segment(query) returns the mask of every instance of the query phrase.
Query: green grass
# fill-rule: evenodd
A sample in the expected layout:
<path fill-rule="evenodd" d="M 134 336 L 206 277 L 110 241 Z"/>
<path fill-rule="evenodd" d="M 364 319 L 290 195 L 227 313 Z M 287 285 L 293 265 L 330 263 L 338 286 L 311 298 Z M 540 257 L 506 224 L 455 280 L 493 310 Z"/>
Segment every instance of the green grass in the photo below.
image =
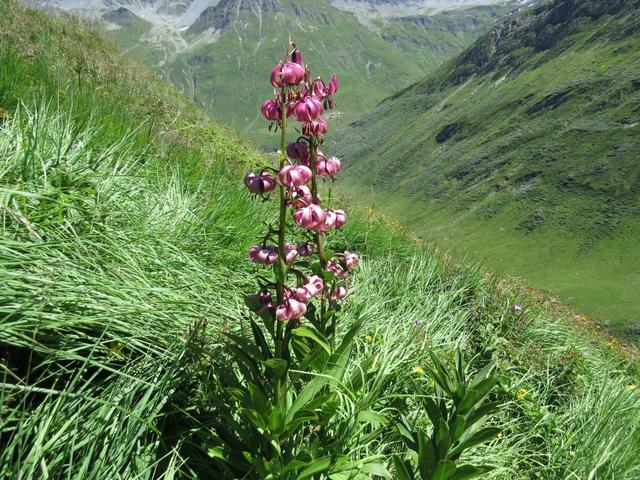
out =
<path fill-rule="evenodd" d="M 0 444 L 0 478 L 43 479 L 223 478 L 208 456 L 216 406 L 216 369 L 225 368 L 225 330 L 242 334 L 248 315 L 242 296 L 254 290 L 257 268 L 246 261 L 246 250 L 262 234 L 262 222 L 273 214 L 272 207 L 252 199 L 241 185 L 244 168 L 264 160 L 189 106 L 169 88 L 137 66 L 123 61 L 110 47 L 76 24 L 23 11 L 12 2 L 0 6 L 1 64 L 13 74 L 0 76 L 0 105 L 9 112 L 0 123 Z M 473 263 L 459 264 L 417 242 L 372 213 L 353 208 L 348 226 L 331 239 L 331 246 L 360 252 L 363 259 L 353 282 L 353 292 L 340 318 L 340 331 L 357 321 L 364 322 L 345 377 L 363 380 L 335 386 L 340 394 L 333 421 L 340 426 L 366 412 L 380 421 L 384 435 L 359 441 L 350 454 L 354 463 L 369 455 L 385 461 L 400 443 L 391 426 L 401 412 L 423 422 L 414 402 L 415 382 L 429 383 L 411 370 L 428 362 L 427 346 L 448 360 L 457 345 L 478 363 L 495 360 L 502 383 L 495 396 L 504 405 L 490 421 L 503 429 L 502 437 L 468 453 L 467 460 L 497 466 L 487 479 L 636 479 L 640 473 L 640 394 L 627 386 L 639 382 L 637 366 L 614 346 L 603 345 L 601 336 L 574 325 L 547 298 L 528 296 L 499 278 L 485 275 Z M 95 75 L 78 78 L 66 59 L 81 47 Z M 143 108 L 150 97 L 164 99 L 162 114 Z M 511 311 L 515 301 L 526 305 L 522 316 Z M 111 65 L 118 66 L 116 77 L 107 76 Z M 23 32 L 8 30 L 19 23 Z"/>
<path fill-rule="evenodd" d="M 490 268 L 523 277 L 542 288 L 554 291 L 562 300 L 610 325 L 617 333 L 634 338 L 640 318 L 640 304 L 637 296 L 640 261 L 635 244 L 638 233 L 638 195 L 640 184 L 638 129 L 640 92 L 637 81 L 640 70 L 640 38 L 635 26 L 639 13 L 637 2 L 626 2 L 623 7 L 595 2 L 569 6 L 567 2 L 557 2 L 555 7 L 540 7 L 538 13 L 523 13 L 496 47 L 490 34 L 433 75 L 382 102 L 374 111 L 342 132 L 339 142 L 339 151 L 344 154 L 347 174 L 384 211 L 401 219 L 423 237 L 486 262 Z M 608 14 L 588 18 L 589 9 L 614 9 Z M 553 25 L 547 23 L 549 9 L 562 21 Z"/>

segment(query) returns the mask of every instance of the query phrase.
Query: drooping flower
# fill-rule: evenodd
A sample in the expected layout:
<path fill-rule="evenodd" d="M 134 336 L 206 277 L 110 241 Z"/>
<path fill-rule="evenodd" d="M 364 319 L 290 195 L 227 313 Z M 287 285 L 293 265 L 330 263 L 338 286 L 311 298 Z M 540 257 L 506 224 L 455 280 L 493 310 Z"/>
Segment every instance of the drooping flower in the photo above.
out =
<path fill-rule="evenodd" d="M 284 186 L 291 188 L 292 187 L 299 187 L 304 185 L 312 178 L 312 172 L 309 167 L 302 165 L 298 166 L 292 165 L 285 165 L 279 172 L 278 177 L 279 183 Z"/>
<path fill-rule="evenodd" d="M 338 286 L 336 287 L 335 287 L 330 296 L 330 300 L 335 301 L 340 300 L 344 298 L 348 295 L 348 291 L 346 287 L 344 286 Z"/>
<path fill-rule="evenodd" d="M 335 227 L 336 219 L 336 214 L 331 210 L 327 210 L 326 213 L 324 222 L 319 223 L 314 229 L 317 232 L 322 233 L 327 231 L 330 229 Z"/>
<path fill-rule="evenodd" d="M 279 88 L 296 85 L 300 83 L 304 78 L 305 70 L 303 66 L 293 61 L 284 63 L 280 62 L 273 69 L 270 77 L 271 83 L 274 87 Z"/>
<path fill-rule="evenodd" d="M 324 108 L 321 101 L 316 96 L 306 96 L 298 101 L 294 107 L 293 114 L 295 119 L 301 122 L 309 122 L 317 119 L 322 115 Z"/>
<path fill-rule="evenodd" d="M 311 154 L 310 148 L 308 143 L 303 140 L 302 140 L 289 144 L 287 148 L 287 155 L 293 160 L 298 160 L 302 166 L 303 165 L 309 166 Z"/>
<path fill-rule="evenodd" d="M 252 305 L 252 310 L 254 310 L 256 314 L 260 315 L 270 308 L 274 306 L 271 294 L 268 290 L 262 290 L 254 294 L 249 295 L 249 304 Z"/>
<path fill-rule="evenodd" d="M 332 177 L 340 171 L 341 167 L 341 163 L 340 159 L 334 156 L 327 159 L 321 159 L 318 156 L 317 169 L 317 173 L 322 176 L 328 176 Z"/>
<path fill-rule="evenodd" d="M 275 189 L 276 185 L 276 181 L 274 177 L 268 173 L 262 172 L 257 175 L 252 172 L 245 174 L 244 183 L 251 193 L 258 194 L 262 194 L 267 193 Z"/>
<path fill-rule="evenodd" d="M 286 243 L 284 246 L 285 260 L 284 258 L 285 263 L 289 265 L 293 263 L 298 254 L 296 244 Z"/>
<path fill-rule="evenodd" d="M 346 214 L 343 210 L 339 209 L 335 209 L 334 212 L 336 216 L 335 227 L 337 229 L 339 229 L 347 223 L 347 218 Z"/>
<path fill-rule="evenodd" d="M 275 100 L 271 99 L 267 99 L 262 103 L 261 107 L 261 111 L 266 120 L 273 121 L 277 121 L 281 119 L 281 105 Z"/>
<path fill-rule="evenodd" d="M 293 218 L 295 223 L 302 228 L 310 230 L 323 223 L 326 217 L 326 213 L 319 205 L 311 204 L 306 207 L 300 208 L 293 213 Z"/>
<path fill-rule="evenodd" d="M 328 132 L 328 125 L 326 121 L 323 117 L 318 117 L 317 119 L 312 121 L 304 122 L 302 126 L 302 132 L 305 136 L 312 137 L 317 137 L 326 135 Z"/>
<path fill-rule="evenodd" d="M 308 257 L 314 254 L 315 254 L 317 249 L 315 244 L 311 242 L 303 242 L 305 243 L 300 243 L 297 245 L 297 249 L 299 256 L 304 257 Z"/>
<path fill-rule="evenodd" d="M 312 298 L 319 294 L 323 291 L 324 286 L 324 282 L 320 277 L 316 276 L 310 276 L 305 278 L 306 283 L 300 287 L 297 288 L 294 293 L 295 297 L 300 301 L 306 303 Z"/>
<path fill-rule="evenodd" d="M 304 185 L 291 191 L 289 205 L 295 208 L 302 208 L 312 203 L 313 203 L 313 195 L 311 190 L 308 186 Z"/>
<path fill-rule="evenodd" d="M 249 258 L 252 262 L 264 265 L 268 265 L 275 264 L 278 259 L 278 248 L 271 246 L 259 245 L 255 245 L 249 249 L 248 254 Z"/>
<path fill-rule="evenodd" d="M 338 261 L 334 260 L 329 260 L 326 265 L 327 270 L 331 272 L 339 278 L 343 279 L 347 279 L 349 275 L 347 271 L 345 271 Z"/>
<path fill-rule="evenodd" d="M 290 296 L 284 300 L 283 304 L 276 306 L 276 319 L 280 321 L 295 320 L 300 318 L 306 314 L 307 308 L 305 304 L 296 299 Z"/>
<path fill-rule="evenodd" d="M 345 266 L 346 266 L 347 270 L 350 270 L 356 267 L 359 261 L 359 257 L 356 254 L 346 251 L 343 254 L 343 258 Z"/>

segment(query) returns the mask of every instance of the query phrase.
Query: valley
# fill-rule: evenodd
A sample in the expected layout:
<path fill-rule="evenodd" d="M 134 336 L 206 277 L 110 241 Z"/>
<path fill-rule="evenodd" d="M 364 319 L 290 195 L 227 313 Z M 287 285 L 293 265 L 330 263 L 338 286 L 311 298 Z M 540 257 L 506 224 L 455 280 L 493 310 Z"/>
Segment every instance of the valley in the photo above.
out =
<path fill-rule="evenodd" d="M 640 143 L 640 43 L 638 2 L 579 2 L 563 0 L 518 15 L 496 27 L 461 55 L 426 79 L 384 100 L 373 112 L 343 131 L 337 145 L 348 162 L 346 171 L 381 210 L 401 217 L 405 224 L 428 239 L 485 261 L 490 268 L 502 270 L 554 291 L 579 311 L 597 318 L 623 336 L 636 339 L 640 320 L 640 255 L 637 248 L 640 208 Z"/>

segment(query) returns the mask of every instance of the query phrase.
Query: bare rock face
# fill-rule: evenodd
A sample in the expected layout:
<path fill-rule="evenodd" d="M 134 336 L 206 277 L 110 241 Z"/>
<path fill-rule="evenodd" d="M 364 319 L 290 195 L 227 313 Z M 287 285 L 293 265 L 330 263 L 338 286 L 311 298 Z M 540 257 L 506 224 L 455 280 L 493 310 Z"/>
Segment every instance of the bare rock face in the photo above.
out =
<path fill-rule="evenodd" d="M 265 16 L 274 16 L 283 12 L 283 7 L 279 0 L 221 0 L 217 5 L 206 8 L 189 28 L 188 32 L 196 34 L 212 28 L 217 30 L 221 30 L 229 26 L 233 20 L 239 19 L 246 15 Z"/>

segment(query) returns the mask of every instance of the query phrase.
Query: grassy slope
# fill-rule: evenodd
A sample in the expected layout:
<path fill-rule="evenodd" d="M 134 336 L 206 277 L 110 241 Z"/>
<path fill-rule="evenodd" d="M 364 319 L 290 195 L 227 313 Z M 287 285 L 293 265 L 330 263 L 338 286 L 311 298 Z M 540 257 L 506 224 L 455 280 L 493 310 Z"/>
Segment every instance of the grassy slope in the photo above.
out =
<path fill-rule="evenodd" d="M 498 54 L 490 55 L 491 34 L 478 42 L 473 48 L 428 79 L 382 102 L 373 113 L 351 126 L 339 147 L 350 160 L 348 173 L 361 184 L 375 187 L 377 205 L 399 216 L 417 232 L 430 239 L 474 254 L 491 266 L 521 276 L 542 287 L 551 289 L 581 310 L 610 322 L 621 333 L 631 333 L 640 319 L 640 258 L 636 246 L 640 208 L 640 145 L 637 140 L 640 129 L 640 37 L 636 27 L 639 16 L 637 2 L 628 2 L 618 14 L 591 18 L 563 1 L 553 11 L 560 17 L 565 6 L 574 18 L 547 25 L 546 6 L 535 14 L 522 15 L 512 30 L 506 25 L 499 30 L 504 37 Z M 447 125 L 462 124 L 462 129 L 441 144 L 435 139 Z"/>
<path fill-rule="evenodd" d="M 240 189 L 242 167 L 260 160 L 138 66 L 132 65 L 79 25 L 24 11 L 11 2 L 0 5 L 0 101 L 5 117 L 0 126 L 0 204 L 2 208 L 0 246 L 0 478 L 220 478 L 206 455 L 210 424 L 212 362 L 223 344 L 222 329 L 238 330 L 246 317 L 241 295 L 254 289 L 254 268 L 245 259 L 246 249 L 261 235 L 261 221 L 273 212 Z M 613 344 L 604 347 L 597 334 L 570 324 L 542 298 L 519 294 L 510 286 L 482 275 L 473 267 L 460 267 L 417 243 L 369 212 L 353 212 L 347 229 L 331 241 L 335 247 L 357 250 L 364 258 L 341 322 L 364 321 L 363 334 L 372 333 L 372 343 L 362 338 L 349 367 L 353 372 L 365 372 L 370 381 L 345 395 L 335 414 L 349 419 L 355 409 L 372 409 L 391 422 L 397 413 L 387 407 L 395 391 L 412 391 L 413 367 L 425 363 L 428 344 L 447 357 L 457 343 L 469 354 L 497 361 L 503 378 L 499 398 L 505 405 L 493 421 L 504 428 L 503 438 L 473 452 L 474 459 L 497 465 L 493 478 L 516 479 L 599 478 L 636 479 L 640 471 L 640 395 L 625 385 L 638 381 L 633 364 L 622 358 Z M 362 446 L 372 452 L 388 453 L 394 438 Z M 81 58 L 91 73 L 78 79 L 69 58 Z M 370 397 L 374 382 L 385 385 L 389 396 Z M 509 306 L 516 301 L 526 304 L 526 314 L 515 316 Z M 152 97 L 163 107 L 149 106 Z"/>
<path fill-rule="evenodd" d="M 220 25 L 215 43 L 204 42 L 190 50 L 179 53 L 159 69 L 168 79 L 214 115 L 220 115 L 235 128 L 255 136 L 258 144 L 269 141 L 257 106 L 270 92 L 263 80 L 268 77 L 275 59 L 282 56 L 282 46 L 290 36 L 305 47 L 305 58 L 317 74 L 328 76 L 333 72 L 337 73 L 344 86 L 338 122 L 350 122 L 371 108 L 385 96 L 416 81 L 456 54 L 490 28 L 494 21 L 508 11 L 508 7 L 483 7 L 426 17 L 409 17 L 388 22 L 376 21 L 370 26 L 362 25 L 353 15 L 337 9 L 324 1 L 313 0 L 261 2 L 262 10 L 256 1 L 224 1 L 209 10 L 207 20 L 195 24 L 184 36 L 189 42 L 202 41 L 201 33 L 214 24 Z M 128 27 L 106 33 L 122 44 L 141 60 L 154 66 L 164 58 L 164 52 L 154 51 L 148 35 L 133 41 Z"/>

